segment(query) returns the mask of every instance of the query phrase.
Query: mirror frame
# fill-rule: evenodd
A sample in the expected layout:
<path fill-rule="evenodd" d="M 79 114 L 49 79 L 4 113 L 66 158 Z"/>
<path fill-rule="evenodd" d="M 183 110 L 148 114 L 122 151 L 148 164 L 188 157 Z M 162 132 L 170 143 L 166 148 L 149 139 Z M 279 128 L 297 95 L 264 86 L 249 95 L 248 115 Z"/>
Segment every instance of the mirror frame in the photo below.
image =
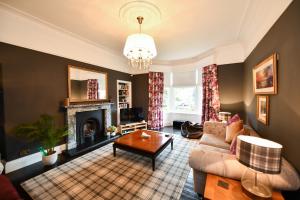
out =
<path fill-rule="evenodd" d="M 68 94 L 69 102 L 72 103 L 89 102 L 101 102 L 108 101 L 108 77 L 107 72 L 103 72 L 100 70 L 93 69 L 86 67 L 79 67 L 72 65 L 68 65 Z M 96 72 L 104 75 L 105 76 L 106 88 L 106 98 L 104 99 L 94 99 L 88 100 L 90 99 L 82 100 L 72 100 L 71 95 L 71 84 L 70 69 L 73 68 L 74 68 L 90 72 Z"/>

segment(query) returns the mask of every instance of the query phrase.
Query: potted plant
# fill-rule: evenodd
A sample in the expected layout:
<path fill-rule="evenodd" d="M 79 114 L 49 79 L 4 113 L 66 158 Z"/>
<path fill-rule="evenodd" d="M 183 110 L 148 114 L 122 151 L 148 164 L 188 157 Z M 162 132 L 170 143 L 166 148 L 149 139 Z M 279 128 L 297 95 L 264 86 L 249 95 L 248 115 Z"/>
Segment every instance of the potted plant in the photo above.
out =
<path fill-rule="evenodd" d="M 110 126 L 107 128 L 107 132 L 109 132 L 111 136 L 115 136 L 116 135 L 117 127 L 115 126 Z"/>
<path fill-rule="evenodd" d="M 30 140 L 40 142 L 41 146 L 39 149 L 42 154 L 42 160 L 45 165 L 53 165 L 57 160 L 57 153 L 54 148 L 61 140 L 64 136 L 68 135 L 68 132 L 66 128 L 57 128 L 55 124 L 55 121 L 53 117 L 49 115 L 41 115 L 39 119 L 35 122 L 26 124 L 19 125 L 15 130 L 17 135 L 20 136 L 24 136 Z"/>

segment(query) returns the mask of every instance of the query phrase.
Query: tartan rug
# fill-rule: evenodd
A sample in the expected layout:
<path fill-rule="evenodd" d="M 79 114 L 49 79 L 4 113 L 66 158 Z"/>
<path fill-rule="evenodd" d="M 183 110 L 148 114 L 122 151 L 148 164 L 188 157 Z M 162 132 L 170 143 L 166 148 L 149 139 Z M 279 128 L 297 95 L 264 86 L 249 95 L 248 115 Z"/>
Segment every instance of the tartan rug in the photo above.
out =
<path fill-rule="evenodd" d="M 109 144 L 68 162 L 22 183 L 21 185 L 26 192 L 30 195 L 32 199 L 41 200 L 60 199 L 58 200 L 77 199 L 96 199 L 103 200 L 108 199 L 112 200 L 123 199 L 152 199 L 156 200 L 161 199 L 179 199 L 190 170 L 188 163 L 188 155 L 190 150 L 198 144 L 197 140 L 184 139 L 180 136 L 174 135 L 174 149 L 171 151 L 171 145 L 167 146 L 156 159 L 156 170 L 152 171 L 151 159 L 128 152 L 117 149 L 117 156 L 113 158 L 113 151 L 112 144 Z"/>

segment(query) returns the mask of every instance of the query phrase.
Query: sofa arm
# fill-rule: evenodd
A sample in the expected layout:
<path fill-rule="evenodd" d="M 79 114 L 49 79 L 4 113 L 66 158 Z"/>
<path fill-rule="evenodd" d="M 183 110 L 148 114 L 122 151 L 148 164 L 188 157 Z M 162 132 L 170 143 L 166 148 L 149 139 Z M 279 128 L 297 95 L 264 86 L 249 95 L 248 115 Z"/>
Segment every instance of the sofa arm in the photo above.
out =
<path fill-rule="evenodd" d="M 221 136 L 225 138 L 226 130 L 226 123 L 220 122 L 210 121 L 206 121 L 205 123 L 204 121 L 203 132 L 204 133 L 209 134 L 213 134 L 219 136 Z"/>
<path fill-rule="evenodd" d="M 229 154 L 227 150 L 224 150 L 206 145 L 201 145 L 191 151 L 189 157 L 189 164 L 193 169 L 204 172 L 214 174 L 221 176 L 230 178 L 240 180 L 243 174 L 247 168 L 236 160 L 235 155 Z M 283 158 L 282 160 L 281 173 L 273 175 L 268 175 L 271 185 L 274 189 L 283 190 L 298 190 L 300 187 L 300 179 L 298 174 L 294 168 Z"/>
<path fill-rule="evenodd" d="M 239 163 L 236 159 L 234 155 L 228 153 L 229 151 L 227 150 L 206 145 L 201 144 L 196 148 L 191 151 L 189 157 L 189 164 L 193 169 L 204 172 L 214 174 L 225 177 L 227 177 L 235 179 L 240 179 L 243 173 L 243 169 L 244 169 L 243 165 Z"/>

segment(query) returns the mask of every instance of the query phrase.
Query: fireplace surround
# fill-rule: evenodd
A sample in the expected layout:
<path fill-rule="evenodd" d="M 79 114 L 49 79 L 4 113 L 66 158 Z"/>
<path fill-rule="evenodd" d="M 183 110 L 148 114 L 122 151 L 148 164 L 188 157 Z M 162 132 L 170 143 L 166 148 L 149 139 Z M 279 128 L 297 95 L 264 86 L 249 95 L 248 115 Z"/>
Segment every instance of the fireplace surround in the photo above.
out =
<path fill-rule="evenodd" d="M 106 142 L 110 142 L 106 135 L 106 131 L 107 127 L 111 126 L 111 109 L 112 103 L 99 103 L 97 104 L 79 104 L 66 106 L 67 112 L 67 124 L 69 132 L 67 139 L 67 152 L 70 154 L 75 154 L 74 152 L 81 151 L 85 149 L 90 149 L 91 147 L 95 147 L 101 143 Z"/>

